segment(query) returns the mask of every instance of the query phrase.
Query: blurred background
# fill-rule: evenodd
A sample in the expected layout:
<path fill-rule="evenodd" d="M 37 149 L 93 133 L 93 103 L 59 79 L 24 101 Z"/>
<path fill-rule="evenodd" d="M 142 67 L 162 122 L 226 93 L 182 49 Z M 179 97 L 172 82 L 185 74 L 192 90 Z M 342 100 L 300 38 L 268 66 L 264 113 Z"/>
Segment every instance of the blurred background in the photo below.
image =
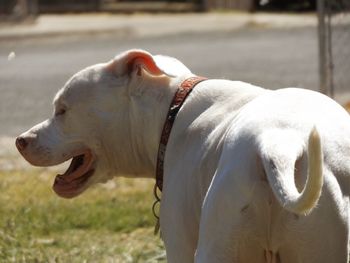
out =
<path fill-rule="evenodd" d="M 110 60 L 118 53 L 131 48 L 143 48 L 154 54 L 163 54 L 178 58 L 196 74 L 213 78 L 224 78 L 244 81 L 270 89 L 275 89 L 293 86 L 320 91 L 332 97 L 345 106 L 350 107 L 350 0 L 170 0 L 164 1 L 112 0 L 0 0 L 0 262 L 165 262 L 164 250 L 158 237 L 151 236 L 154 222 L 151 211 L 153 182 L 145 180 L 134 181 L 120 179 L 96 187 L 74 200 L 60 200 L 51 190 L 54 173 L 65 168 L 59 167 L 47 169 L 31 167 L 20 158 L 14 147 L 14 137 L 51 115 L 53 96 L 75 72 L 89 65 Z"/>

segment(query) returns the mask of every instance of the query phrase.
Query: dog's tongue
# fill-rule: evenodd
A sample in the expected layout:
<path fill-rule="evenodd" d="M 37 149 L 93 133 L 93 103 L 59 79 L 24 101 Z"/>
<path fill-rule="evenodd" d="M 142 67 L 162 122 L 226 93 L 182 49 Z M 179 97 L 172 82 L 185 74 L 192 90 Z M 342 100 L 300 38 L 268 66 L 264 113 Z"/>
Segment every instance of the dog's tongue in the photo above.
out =
<path fill-rule="evenodd" d="M 83 191 L 81 190 L 87 181 L 94 172 L 94 170 L 91 170 L 79 177 L 74 180 L 70 180 L 70 181 L 66 180 L 67 177 L 63 175 L 57 175 L 54 182 L 53 186 L 53 190 L 60 196 L 66 198 L 70 198 L 74 197 L 78 195 Z"/>
<path fill-rule="evenodd" d="M 79 185 L 79 176 L 77 179 L 73 180 L 68 177 L 69 176 L 62 175 L 58 175 L 55 177 L 54 186 L 55 187 L 63 188 L 67 189 L 70 188 L 74 188 Z"/>

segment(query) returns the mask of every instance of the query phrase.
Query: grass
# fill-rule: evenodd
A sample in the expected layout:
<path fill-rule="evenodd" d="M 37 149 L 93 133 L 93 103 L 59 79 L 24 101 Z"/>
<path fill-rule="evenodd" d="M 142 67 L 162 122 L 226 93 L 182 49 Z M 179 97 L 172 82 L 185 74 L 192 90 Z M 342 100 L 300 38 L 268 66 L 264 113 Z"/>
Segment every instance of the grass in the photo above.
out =
<path fill-rule="evenodd" d="M 89 190 L 77 198 L 70 200 L 61 199 L 54 194 L 51 188 L 54 176 L 53 172 L 43 169 L 34 169 L 29 171 L 0 171 L 0 262 L 109 262 L 165 262 L 165 254 L 161 240 L 153 235 L 154 218 L 151 212 L 151 207 L 153 200 L 152 190 L 153 182 L 149 180 L 118 179 L 105 185 L 99 185 Z"/>
<path fill-rule="evenodd" d="M 98 185 L 75 199 L 69 200 L 58 198 L 50 188 L 55 175 L 46 169 L 34 169 L 22 171 L 0 171 L 0 263 L 42 263 L 130 263 L 143 262 L 147 263 L 166 262 L 164 249 L 161 240 L 153 235 L 154 220 L 151 210 L 153 199 L 152 191 L 153 181 L 142 179 L 135 180 L 129 179 L 119 179 L 112 181 L 106 185 Z"/>

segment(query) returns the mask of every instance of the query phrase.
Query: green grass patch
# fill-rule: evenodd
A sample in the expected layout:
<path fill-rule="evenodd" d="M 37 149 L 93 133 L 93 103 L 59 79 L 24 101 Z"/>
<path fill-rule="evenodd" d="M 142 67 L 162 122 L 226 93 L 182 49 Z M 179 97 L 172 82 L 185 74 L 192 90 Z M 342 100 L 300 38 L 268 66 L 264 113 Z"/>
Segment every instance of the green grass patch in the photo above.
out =
<path fill-rule="evenodd" d="M 75 199 L 68 200 L 60 198 L 50 189 L 55 175 L 44 168 L 27 171 L 0 172 L 0 262 L 164 262 L 164 250 L 158 237 L 151 235 L 155 221 L 151 212 L 153 197 L 152 193 L 153 181 L 144 179 L 119 179 L 111 182 L 106 185 L 98 185 Z"/>

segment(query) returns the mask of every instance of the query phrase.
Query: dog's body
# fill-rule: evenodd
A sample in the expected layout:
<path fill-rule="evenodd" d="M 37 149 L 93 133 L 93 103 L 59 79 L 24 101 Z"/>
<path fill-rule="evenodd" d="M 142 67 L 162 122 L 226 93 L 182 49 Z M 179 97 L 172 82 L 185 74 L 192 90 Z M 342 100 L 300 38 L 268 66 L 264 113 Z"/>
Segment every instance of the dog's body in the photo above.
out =
<path fill-rule="evenodd" d="M 314 92 L 298 89 L 289 89 L 270 91 L 244 83 L 224 80 L 209 80 L 199 83 L 186 100 L 177 117 L 169 139 L 165 159 L 163 192 L 160 212 L 162 236 L 166 246 L 168 263 L 211 262 L 278 262 L 285 263 L 308 262 L 347 263 L 348 257 L 350 203 L 350 119 L 347 113 L 331 99 Z M 24 157 L 34 165 L 51 165 L 60 163 L 75 156 L 72 167 L 63 175 L 57 177 L 54 188 L 59 195 L 73 198 L 94 183 L 104 181 L 116 173 L 128 176 L 143 176 L 154 177 L 160 135 L 172 96 L 182 81 L 193 75 L 183 64 L 174 59 L 151 55 L 142 51 L 128 51 L 109 63 L 97 65 L 78 73 L 57 95 L 55 101 L 55 116 L 25 133 L 17 139 L 17 146 Z"/>

